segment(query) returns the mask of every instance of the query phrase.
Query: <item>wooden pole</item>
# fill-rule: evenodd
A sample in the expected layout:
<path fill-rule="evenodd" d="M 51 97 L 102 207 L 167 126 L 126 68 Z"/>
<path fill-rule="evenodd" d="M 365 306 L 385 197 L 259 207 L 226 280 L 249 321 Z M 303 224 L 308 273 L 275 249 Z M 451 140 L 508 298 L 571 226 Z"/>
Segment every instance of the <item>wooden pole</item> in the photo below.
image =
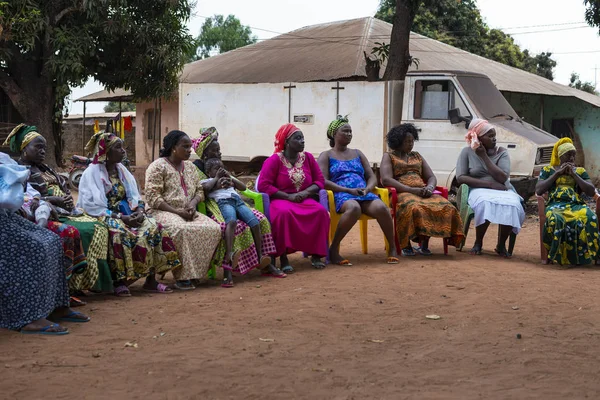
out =
<path fill-rule="evenodd" d="M 156 134 L 157 114 L 156 116 L 157 110 L 157 98 L 155 98 L 154 105 L 153 115 L 152 130 L 152 161 L 156 160 L 155 159 L 156 138 Z"/>
<path fill-rule="evenodd" d="M 161 148 L 162 142 L 162 98 L 159 98 L 158 103 L 159 114 L 158 115 L 158 141 L 159 149 Z"/>
<path fill-rule="evenodd" d="M 85 143 L 86 145 L 85 138 L 85 128 L 86 108 L 86 101 L 84 101 L 83 104 L 83 110 L 82 129 L 82 155 L 86 157 L 87 157 L 87 154 L 85 152 Z"/>

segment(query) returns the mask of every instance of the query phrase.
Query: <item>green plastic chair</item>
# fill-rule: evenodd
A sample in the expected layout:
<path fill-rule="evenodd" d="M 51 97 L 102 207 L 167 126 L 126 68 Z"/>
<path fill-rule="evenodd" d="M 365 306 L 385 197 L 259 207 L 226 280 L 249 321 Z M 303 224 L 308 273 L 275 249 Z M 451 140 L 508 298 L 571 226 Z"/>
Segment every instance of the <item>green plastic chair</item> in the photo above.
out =
<path fill-rule="evenodd" d="M 468 203 L 468 199 L 470 191 L 470 187 L 463 183 L 459 188 L 457 194 L 456 203 L 459 208 L 460 217 L 463 223 L 463 229 L 464 239 L 456 248 L 457 251 L 462 251 L 465 244 L 471 221 L 474 217 L 474 212 Z M 517 235 L 513 232 L 510 233 L 508 251 L 512 256 L 516 240 Z M 500 230 L 498 230 L 498 240 L 500 237 Z"/>
<path fill-rule="evenodd" d="M 253 200 L 254 202 L 254 208 L 258 211 L 264 214 L 265 212 L 264 198 L 263 194 L 259 193 L 247 189 L 239 194 L 242 195 Z M 197 211 L 203 215 L 207 215 L 206 202 L 200 202 L 197 206 Z M 216 279 L 216 267 L 213 265 L 208 272 L 208 278 L 213 280 Z"/>

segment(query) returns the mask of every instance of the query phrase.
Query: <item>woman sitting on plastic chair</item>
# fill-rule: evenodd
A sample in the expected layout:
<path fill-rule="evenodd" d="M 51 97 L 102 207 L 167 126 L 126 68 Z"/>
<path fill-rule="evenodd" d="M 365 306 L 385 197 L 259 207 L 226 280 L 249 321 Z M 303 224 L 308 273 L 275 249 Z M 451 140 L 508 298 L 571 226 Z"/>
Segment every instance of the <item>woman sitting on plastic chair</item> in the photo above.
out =
<path fill-rule="evenodd" d="M 591 197 L 595 195 L 595 188 L 584 168 L 576 167 L 575 163 L 576 149 L 570 138 L 563 138 L 556 143 L 553 150 L 551 161 L 551 165 L 542 169 L 536 189 L 537 195 L 549 194 L 548 202 L 546 206 L 546 219 L 543 232 L 543 243 L 548 251 L 548 260 L 557 262 L 562 265 L 585 265 L 594 263 L 599 248 L 598 235 L 598 222 L 597 217 L 580 196 L 582 192 Z"/>
<path fill-rule="evenodd" d="M 466 138 L 468 146 L 463 149 L 458 158 L 456 170 L 456 177 L 458 184 L 465 184 L 471 188 L 468 199 L 469 206 L 473 209 L 476 231 L 476 237 L 474 245 L 470 252 L 473 255 L 482 255 L 483 239 L 490 223 L 499 224 L 500 233 L 495 250 L 498 255 L 505 257 L 511 256 L 506 247 L 506 240 L 512 232 L 518 234 L 525 219 L 525 213 L 521 204 L 522 200 L 510 183 L 510 159 L 507 149 L 496 146 L 496 132 L 493 126 L 485 120 L 475 118 L 471 121 Z"/>
<path fill-rule="evenodd" d="M 414 143 L 418 138 L 417 128 L 411 124 L 402 124 L 391 129 L 387 136 L 387 143 L 391 151 L 383 155 L 381 163 L 381 180 L 383 185 L 395 188 L 399 194 L 395 218 L 398 241 L 403 256 L 413 256 L 417 253 L 424 255 L 431 255 L 429 248 L 429 237 L 440 237 L 449 239 L 449 243 L 456 246 L 463 241 L 462 223 L 458 211 L 450 202 L 434 192 L 437 182 L 436 178 L 428 164 L 418 152 L 413 151 Z M 419 240 L 421 246 L 413 250 L 409 240 Z"/>
<path fill-rule="evenodd" d="M 387 262 L 391 264 L 398 264 L 397 253 L 394 244 L 394 236 L 393 223 L 388 208 L 376 195 L 370 192 L 376 187 L 377 179 L 366 157 L 360 150 L 347 148 L 352 139 L 352 130 L 347 117 L 338 116 L 336 120 L 331 122 L 327 131 L 327 138 L 332 149 L 321 153 L 318 159 L 319 165 L 325 180 L 325 188 L 334 192 L 335 204 L 336 209 L 329 211 L 342 214 L 329 249 L 329 255 L 331 262 L 340 265 L 352 266 L 350 261 L 341 256 L 339 247 L 342 240 L 363 214 L 376 219 L 388 241 L 389 247 Z"/>

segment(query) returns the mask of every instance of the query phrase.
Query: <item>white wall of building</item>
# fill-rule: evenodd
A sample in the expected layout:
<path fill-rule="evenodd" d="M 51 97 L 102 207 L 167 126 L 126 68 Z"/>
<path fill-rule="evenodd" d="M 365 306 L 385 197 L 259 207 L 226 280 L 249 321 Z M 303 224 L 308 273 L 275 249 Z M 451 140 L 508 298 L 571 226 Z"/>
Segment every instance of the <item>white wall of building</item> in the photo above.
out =
<path fill-rule="evenodd" d="M 200 127 L 215 126 L 220 134 L 221 150 L 225 159 L 239 161 L 249 161 L 257 157 L 270 156 L 273 151 L 274 136 L 279 127 L 288 121 L 289 89 L 283 89 L 291 83 L 265 84 L 180 84 L 179 128 L 192 136 L 197 136 Z M 340 93 L 340 114 L 344 115 L 348 114 L 354 133 L 352 146 L 361 149 L 372 163 L 379 163 L 382 157 L 385 133 L 384 129 L 385 87 L 384 82 L 340 82 L 340 86 L 344 88 Z M 329 148 L 326 133 L 327 127 L 336 114 L 336 97 L 335 82 L 311 82 L 307 83 L 292 83 L 291 106 L 292 122 L 295 116 L 308 115 L 312 118 L 308 123 L 294 122 L 305 134 L 306 150 L 316 155 Z"/>

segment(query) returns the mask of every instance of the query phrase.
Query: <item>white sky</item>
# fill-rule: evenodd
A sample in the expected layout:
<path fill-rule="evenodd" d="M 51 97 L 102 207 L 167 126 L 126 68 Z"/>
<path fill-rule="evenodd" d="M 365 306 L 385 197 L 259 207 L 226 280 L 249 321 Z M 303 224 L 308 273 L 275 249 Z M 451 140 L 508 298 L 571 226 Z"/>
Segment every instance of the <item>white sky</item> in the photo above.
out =
<path fill-rule="evenodd" d="M 556 53 L 552 57 L 559 63 L 555 69 L 555 82 L 568 84 L 571 72 L 578 72 L 582 80 L 595 82 L 595 67 L 600 68 L 600 39 L 597 28 L 588 27 L 571 29 L 580 25 L 571 25 L 540 27 L 530 26 L 584 22 L 584 14 L 585 8 L 582 0 L 478 0 L 478 5 L 484 18 L 490 27 L 497 28 L 532 27 L 528 28 L 504 30 L 514 35 L 515 40 L 524 49 L 528 49 L 533 53 L 548 51 Z M 375 15 L 380 0 L 198 0 L 194 18 L 188 24 L 191 34 L 198 35 L 204 18 L 217 14 L 234 14 L 243 24 L 251 26 L 258 39 L 267 39 L 277 34 L 256 29 L 257 28 L 282 33 L 306 26 L 315 24 Z M 95 81 L 90 81 L 82 88 L 74 88 L 71 98 L 75 99 L 102 89 Z M 87 113 L 101 112 L 105 103 L 87 103 Z M 71 103 L 70 114 L 80 114 L 84 111 L 82 103 Z M 515 33 L 538 31 L 544 30 L 547 32 L 520 34 Z M 569 52 L 586 52 L 576 54 L 557 54 Z"/>

